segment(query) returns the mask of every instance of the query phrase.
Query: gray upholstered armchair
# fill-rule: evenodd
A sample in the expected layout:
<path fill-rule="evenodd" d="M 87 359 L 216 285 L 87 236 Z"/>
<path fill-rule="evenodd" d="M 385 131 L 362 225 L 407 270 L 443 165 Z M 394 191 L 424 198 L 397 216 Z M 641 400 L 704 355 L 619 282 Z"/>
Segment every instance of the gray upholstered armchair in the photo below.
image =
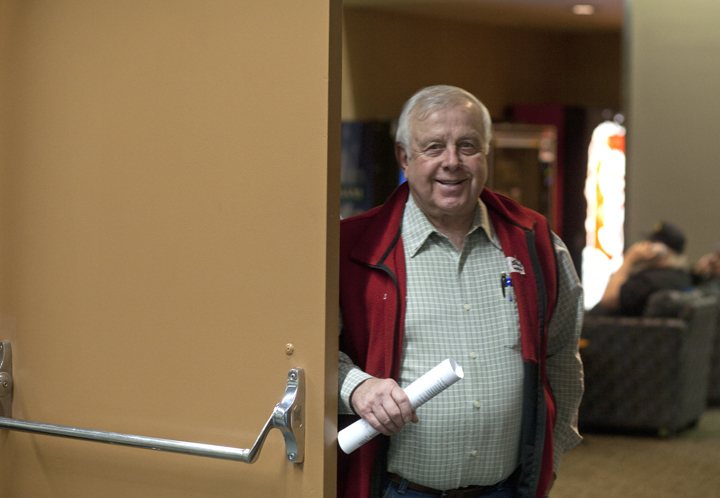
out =
<path fill-rule="evenodd" d="M 720 406 L 720 316 L 719 314 L 717 326 L 717 333 L 711 359 L 710 383 L 709 388 L 708 401 L 711 406 Z M 720 276 L 699 286 L 698 289 L 706 295 L 715 296 L 718 300 L 720 307 Z"/>
<path fill-rule="evenodd" d="M 661 291 L 652 296 L 646 310 L 646 317 L 617 317 L 585 316 L 582 337 L 586 345 L 581 350 L 585 373 L 585 393 L 580 407 L 579 422 L 581 430 L 603 429 L 652 431 L 664 436 L 694 425 L 707 406 L 711 355 L 715 339 L 718 310 L 716 299 L 696 292 Z"/>

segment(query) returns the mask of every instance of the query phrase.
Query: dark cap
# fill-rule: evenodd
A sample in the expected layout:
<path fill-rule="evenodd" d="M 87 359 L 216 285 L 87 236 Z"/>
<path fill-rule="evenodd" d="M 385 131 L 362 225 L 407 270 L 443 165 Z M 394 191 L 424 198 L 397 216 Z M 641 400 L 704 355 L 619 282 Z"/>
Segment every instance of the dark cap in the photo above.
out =
<path fill-rule="evenodd" d="M 665 222 L 661 222 L 656 225 L 651 233 L 648 235 L 647 240 L 655 242 L 661 242 L 677 253 L 682 253 L 685 245 L 685 237 L 682 231 L 677 227 L 671 224 Z"/>

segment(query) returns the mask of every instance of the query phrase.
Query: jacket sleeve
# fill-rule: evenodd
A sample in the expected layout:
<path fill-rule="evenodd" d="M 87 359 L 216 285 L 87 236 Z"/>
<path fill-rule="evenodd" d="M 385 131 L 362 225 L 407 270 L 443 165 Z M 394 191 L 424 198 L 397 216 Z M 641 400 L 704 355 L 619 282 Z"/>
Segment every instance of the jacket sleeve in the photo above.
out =
<path fill-rule="evenodd" d="M 583 317 L 583 291 L 566 246 L 554 233 L 553 235 L 558 271 L 558 297 L 556 307 L 548 328 L 548 348 L 546 366 L 548 379 L 556 401 L 556 423 L 554 433 L 554 471 L 557 472 L 563 454 L 575 446 L 582 440 L 577 427 L 578 409 L 584 388 L 582 364 L 578 349 Z"/>

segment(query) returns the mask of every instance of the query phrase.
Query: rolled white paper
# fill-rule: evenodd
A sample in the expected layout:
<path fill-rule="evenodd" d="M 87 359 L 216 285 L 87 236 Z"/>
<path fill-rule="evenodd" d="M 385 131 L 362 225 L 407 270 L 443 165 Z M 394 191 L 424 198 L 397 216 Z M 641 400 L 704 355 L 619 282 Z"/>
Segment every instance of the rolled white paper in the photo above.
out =
<path fill-rule="evenodd" d="M 452 359 L 446 359 L 405 388 L 404 391 L 408 397 L 413 411 L 464 377 L 463 369 Z M 360 419 L 338 433 L 338 442 L 342 450 L 347 454 L 351 453 L 364 444 L 379 434 L 372 426 L 363 419 Z"/>

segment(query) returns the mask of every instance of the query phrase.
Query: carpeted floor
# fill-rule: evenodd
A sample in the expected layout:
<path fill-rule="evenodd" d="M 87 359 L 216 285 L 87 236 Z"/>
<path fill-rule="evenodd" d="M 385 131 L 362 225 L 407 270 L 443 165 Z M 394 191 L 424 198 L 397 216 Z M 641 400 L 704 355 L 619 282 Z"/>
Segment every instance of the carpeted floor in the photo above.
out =
<path fill-rule="evenodd" d="M 720 498 L 720 409 L 715 408 L 707 411 L 700 420 L 697 426 L 671 438 L 661 439 L 656 437 L 584 434 L 584 441 L 564 456 L 558 478 L 551 494 L 551 498 L 663 498 L 667 497 Z"/>

